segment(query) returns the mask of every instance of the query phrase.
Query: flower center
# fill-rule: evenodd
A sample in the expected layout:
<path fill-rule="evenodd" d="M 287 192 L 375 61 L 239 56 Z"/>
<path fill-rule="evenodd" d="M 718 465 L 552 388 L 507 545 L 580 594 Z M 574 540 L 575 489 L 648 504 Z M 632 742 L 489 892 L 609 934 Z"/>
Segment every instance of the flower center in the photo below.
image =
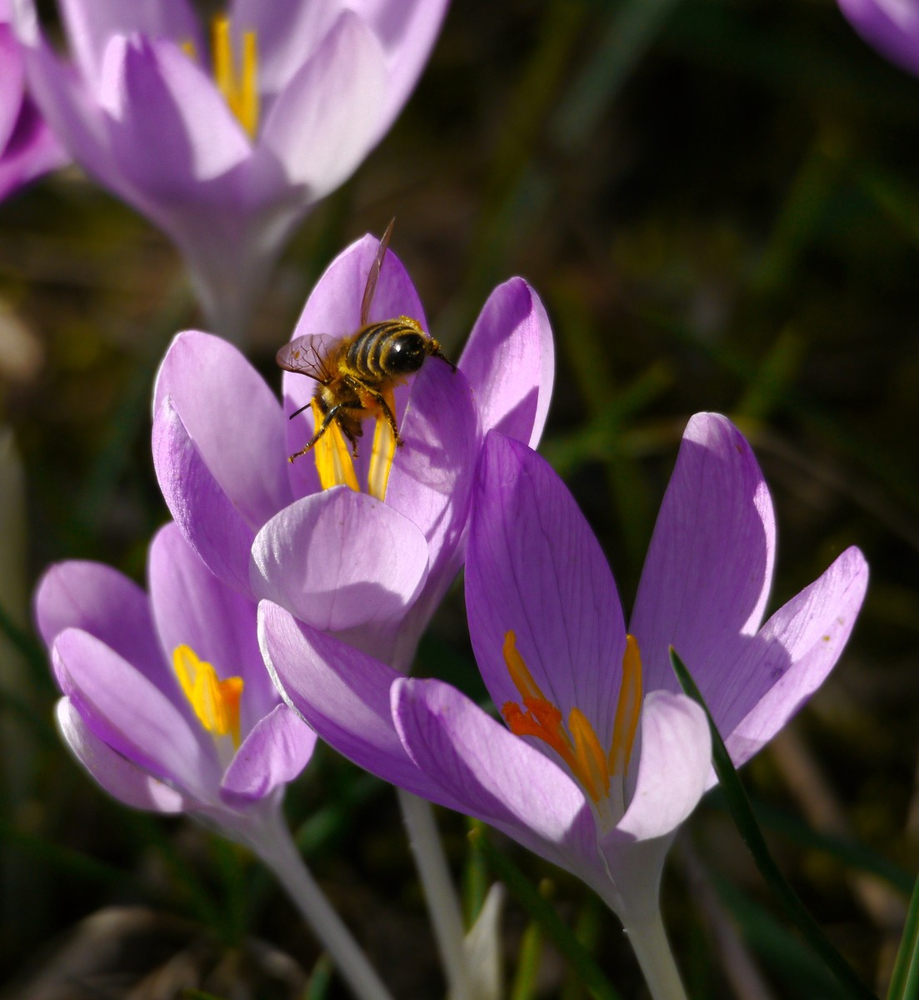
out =
<path fill-rule="evenodd" d="M 560 709 L 546 697 L 537 684 L 516 647 L 515 632 L 507 631 L 502 652 L 510 675 L 521 697 L 521 703 L 507 702 L 500 709 L 511 731 L 518 736 L 534 736 L 544 741 L 559 755 L 588 795 L 602 819 L 613 822 L 611 795 L 616 799 L 615 807 L 620 816 L 624 809 L 624 783 L 638 726 L 642 697 L 642 667 L 637 641 L 629 634 L 623 661 L 623 670 L 610 750 L 606 752 L 589 720 L 578 707 L 570 709 L 566 727 Z"/>
<path fill-rule="evenodd" d="M 212 664 L 201 660 L 188 645 L 180 645 L 175 648 L 173 655 L 174 669 L 181 688 L 203 728 L 212 735 L 221 757 L 231 756 L 240 745 L 240 705 L 244 682 L 241 677 L 231 677 L 220 681 Z"/>
<path fill-rule="evenodd" d="M 359 493 L 360 487 L 355 470 L 351 450 L 343 432 L 337 422 L 333 421 L 326 431 L 313 447 L 314 456 L 321 487 L 325 489 L 340 485 L 346 485 Z M 390 425 L 380 407 L 375 416 L 374 436 L 368 470 L 367 493 L 382 501 L 385 496 L 396 448 L 396 441 Z M 324 418 L 319 402 L 315 397 L 311 403 L 315 426 L 319 427 Z M 382 390 L 383 397 L 391 412 L 395 413 L 395 401 L 392 387 Z"/>
<path fill-rule="evenodd" d="M 251 138 L 256 136 L 259 120 L 259 93 L 257 87 L 257 76 L 258 60 L 256 34 L 252 29 L 242 33 L 242 66 L 238 67 L 233 48 L 229 18 L 224 15 L 218 15 L 213 18 L 211 29 L 212 63 L 215 82 L 231 110 Z M 197 59 L 193 43 L 188 41 L 181 46 L 191 59 Z"/>

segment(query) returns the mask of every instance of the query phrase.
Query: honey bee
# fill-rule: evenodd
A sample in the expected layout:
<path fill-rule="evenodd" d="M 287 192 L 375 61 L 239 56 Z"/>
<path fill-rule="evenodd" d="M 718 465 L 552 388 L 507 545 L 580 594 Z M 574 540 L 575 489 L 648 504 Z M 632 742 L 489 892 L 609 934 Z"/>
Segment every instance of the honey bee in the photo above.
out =
<path fill-rule="evenodd" d="M 276 354 L 277 364 L 286 371 L 307 375 L 317 382 L 314 397 L 323 418 L 312 437 L 301 450 L 288 457 L 290 462 L 310 451 L 335 422 L 351 445 L 353 455 L 357 457 L 357 439 L 362 436 L 362 422 L 369 417 L 382 414 L 390 428 L 397 446 L 402 446 L 395 416 L 384 395 L 408 376 L 417 372 L 429 356 L 440 358 L 455 372 L 457 367 L 444 356 L 437 340 L 427 335 L 416 320 L 406 316 L 368 323 L 368 317 L 395 220 L 393 219 L 385 231 L 367 278 L 362 300 L 359 330 L 338 339 L 327 335 L 307 335 L 296 338 L 283 346 Z M 309 403 L 289 415 L 291 420 L 308 407 Z"/>

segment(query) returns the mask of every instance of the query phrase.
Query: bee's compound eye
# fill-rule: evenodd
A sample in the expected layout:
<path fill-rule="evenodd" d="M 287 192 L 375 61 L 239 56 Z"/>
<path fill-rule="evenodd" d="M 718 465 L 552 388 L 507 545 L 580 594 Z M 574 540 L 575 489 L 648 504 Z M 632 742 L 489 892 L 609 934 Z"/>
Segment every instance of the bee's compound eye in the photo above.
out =
<path fill-rule="evenodd" d="M 414 333 L 405 333 L 394 336 L 388 346 L 385 359 L 385 366 L 388 373 L 392 375 L 404 375 L 411 374 L 419 370 L 425 360 L 426 354 L 424 339 L 421 335 Z"/>

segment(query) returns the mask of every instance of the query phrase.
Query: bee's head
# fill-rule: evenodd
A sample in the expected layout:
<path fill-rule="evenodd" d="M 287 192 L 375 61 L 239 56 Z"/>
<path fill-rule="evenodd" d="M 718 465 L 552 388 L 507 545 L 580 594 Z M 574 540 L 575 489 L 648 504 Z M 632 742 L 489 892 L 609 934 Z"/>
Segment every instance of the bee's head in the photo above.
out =
<path fill-rule="evenodd" d="M 413 332 L 405 332 L 394 336 L 387 346 L 385 364 L 388 374 L 395 376 L 408 375 L 417 372 L 422 365 L 429 351 L 427 347 L 427 339 L 422 334 Z"/>

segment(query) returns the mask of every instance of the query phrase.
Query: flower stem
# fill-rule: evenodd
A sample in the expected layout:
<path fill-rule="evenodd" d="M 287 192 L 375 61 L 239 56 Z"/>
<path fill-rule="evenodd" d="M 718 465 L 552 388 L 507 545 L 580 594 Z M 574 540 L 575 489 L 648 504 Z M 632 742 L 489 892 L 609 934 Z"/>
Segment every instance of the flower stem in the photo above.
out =
<path fill-rule="evenodd" d="M 329 902 L 306 866 L 290 835 L 289 831 L 281 818 L 272 818 L 259 827 L 259 836 L 247 838 L 250 845 L 262 860 L 276 875 L 280 883 L 332 958 L 338 970 L 359 1000 L 393 1000 L 391 995 L 346 926 Z"/>
<path fill-rule="evenodd" d="M 473 1000 L 472 980 L 468 970 L 464 942 L 464 930 L 459 901 L 447 865 L 430 804 L 410 793 L 397 788 L 400 807 L 423 888 L 430 917 L 448 982 L 450 1000 Z"/>
<path fill-rule="evenodd" d="M 668 942 L 659 909 L 655 909 L 638 920 L 623 921 L 625 929 L 642 971 L 653 1000 L 687 1000 L 687 995 Z"/>

